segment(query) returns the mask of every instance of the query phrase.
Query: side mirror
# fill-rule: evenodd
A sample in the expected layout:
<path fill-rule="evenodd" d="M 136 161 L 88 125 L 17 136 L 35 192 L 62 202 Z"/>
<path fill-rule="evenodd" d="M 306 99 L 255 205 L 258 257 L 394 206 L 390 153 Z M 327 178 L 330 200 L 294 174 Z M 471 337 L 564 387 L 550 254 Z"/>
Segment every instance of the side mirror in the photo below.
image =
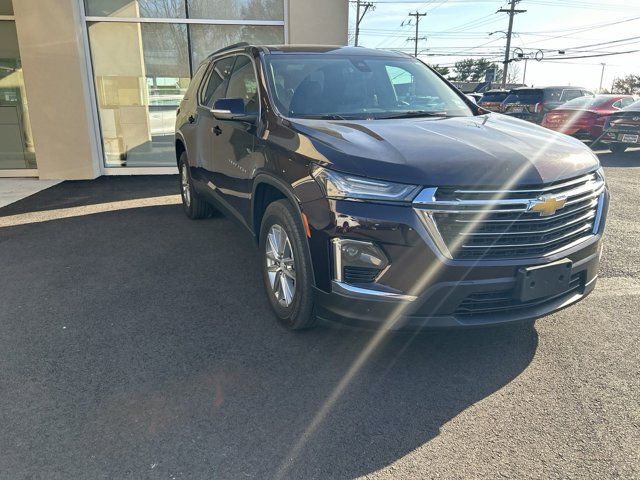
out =
<path fill-rule="evenodd" d="M 251 123 L 255 123 L 257 120 L 257 115 L 254 113 L 246 113 L 243 99 L 239 98 L 223 98 L 215 101 L 213 107 L 210 111 L 216 119 L 220 120 L 241 121 Z"/>
<path fill-rule="evenodd" d="M 477 105 L 477 101 L 476 97 L 475 97 L 471 95 L 467 95 L 465 96 L 475 104 Z"/>

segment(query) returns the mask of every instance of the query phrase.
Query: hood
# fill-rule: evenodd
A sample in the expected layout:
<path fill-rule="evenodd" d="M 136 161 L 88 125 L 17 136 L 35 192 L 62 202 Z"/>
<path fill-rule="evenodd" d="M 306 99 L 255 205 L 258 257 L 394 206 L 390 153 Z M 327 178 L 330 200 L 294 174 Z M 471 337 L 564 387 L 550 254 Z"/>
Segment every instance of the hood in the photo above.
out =
<path fill-rule="evenodd" d="M 599 165 L 597 157 L 580 141 L 524 121 L 499 114 L 488 114 L 474 117 L 430 118 L 349 121 L 295 120 L 290 126 L 311 143 L 327 167 L 355 175 L 404 183 L 435 186 L 475 186 L 512 187 L 520 185 L 536 185 L 570 178 L 596 169 Z"/>

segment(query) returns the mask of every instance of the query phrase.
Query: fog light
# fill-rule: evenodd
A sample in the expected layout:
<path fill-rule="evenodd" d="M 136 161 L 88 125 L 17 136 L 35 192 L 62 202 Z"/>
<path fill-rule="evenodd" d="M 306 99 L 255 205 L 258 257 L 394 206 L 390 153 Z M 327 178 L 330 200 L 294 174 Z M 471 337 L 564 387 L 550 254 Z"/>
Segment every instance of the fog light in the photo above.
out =
<path fill-rule="evenodd" d="M 378 246 L 371 242 L 337 238 L 332 240 L 334 255 L 335 279 L 339 281 L 344 281 L 348 283 L 366 283 L 374 281 L 376 276 L 385 268 L 389 265 L 389 261 L 384 253 Z"/>

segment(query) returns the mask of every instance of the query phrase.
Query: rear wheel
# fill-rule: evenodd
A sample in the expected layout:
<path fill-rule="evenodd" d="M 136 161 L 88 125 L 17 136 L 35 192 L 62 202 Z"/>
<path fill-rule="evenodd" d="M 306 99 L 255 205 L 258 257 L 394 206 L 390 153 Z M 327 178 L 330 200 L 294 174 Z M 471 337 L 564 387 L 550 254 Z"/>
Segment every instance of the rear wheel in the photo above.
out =
<path fill-rule="evenodd" d="M 260 233 L 260 248 L 264 283 L 270 303 L 279 321 L 288 328 L 294 330 L 310 328 L 316 324 L 313 306 L 313 285 L 310 256 L 305 244 L 306 238 L 298 213 L 287 200 L 280 200 L 269 204 L 263 218 Z"/>
<path fill-rule="evenodd" d="M 618 153 L 623 153 L 627 150 L 628 146 L 623 144 L 617 143 L 612 143 L 610 144 L 609 145 L 609 150 L 613 153 L 620 154 Z"/>
<path fill-rule="evenodd" d="M 180 181 L 180 186 L 183 208 L 187 216 L 192 219 L 199 219 L 211 217 L 215 210 L 212 206 L 199 196 L 195 190 L 192 179 L 190 174 L 190 170 L 186 152 L 183 152 L 180 157 L 179 167 Z"/>

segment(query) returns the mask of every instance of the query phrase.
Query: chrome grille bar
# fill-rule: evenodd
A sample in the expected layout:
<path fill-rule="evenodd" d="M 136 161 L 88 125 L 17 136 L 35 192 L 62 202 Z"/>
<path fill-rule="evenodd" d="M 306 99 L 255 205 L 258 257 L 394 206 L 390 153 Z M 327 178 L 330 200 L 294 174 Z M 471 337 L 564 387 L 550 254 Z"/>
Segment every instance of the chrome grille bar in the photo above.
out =
<path fill-rule="evenodd" d="M 414 201 L 414 207 L 438 249 L 445 257 L 471 259 L 513 258 L 546 255 L 567 248 L 587 239 L 597 231 L 605 188 L 605 181 L 598 173 L 593 173 L 542 187 L 505 190 L 450 188 L 428 188 L 422 191 Z M 542 215 L 546 202 L 551 202 L 551 210 Z M 534 209 L 542 203 L 543 209 Z M 557 205 L 557 211 L 552 210 Z"/>

